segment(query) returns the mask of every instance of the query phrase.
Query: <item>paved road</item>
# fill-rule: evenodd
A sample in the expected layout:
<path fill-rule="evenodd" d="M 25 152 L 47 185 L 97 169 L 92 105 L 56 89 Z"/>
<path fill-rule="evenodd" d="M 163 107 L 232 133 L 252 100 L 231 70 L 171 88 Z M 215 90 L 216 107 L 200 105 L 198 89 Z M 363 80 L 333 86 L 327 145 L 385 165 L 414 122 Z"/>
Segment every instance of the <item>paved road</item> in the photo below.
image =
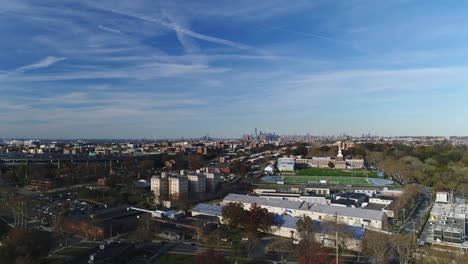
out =
<path fill-rule="evenodd" d="M 420 194 L 417 199 L 417 203 L 414 209 L 407 217 L 401 232 L 405 234 L 414 234 L 419 226 L 420 226 L 422 221 L 424 220 L 424 216 L 426 212 L 426 210 L 430 207 L 431 203 L 431 192 L 432 192 L 430 188 L 422 188 Z"/>

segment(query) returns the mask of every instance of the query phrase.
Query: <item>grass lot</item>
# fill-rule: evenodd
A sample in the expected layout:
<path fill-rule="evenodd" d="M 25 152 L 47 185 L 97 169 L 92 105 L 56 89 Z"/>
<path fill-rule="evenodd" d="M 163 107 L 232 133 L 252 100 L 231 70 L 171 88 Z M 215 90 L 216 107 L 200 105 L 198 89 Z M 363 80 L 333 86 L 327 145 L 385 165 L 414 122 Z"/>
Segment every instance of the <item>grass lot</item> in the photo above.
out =
<path fill-rule="evenodd" d="M 74 257 L 79 256 L 85 253 L 91 249 L 87 248 L 82 248 L 68 247 L 70 248 L 66 248 L 58 252 L 57 251 L 57 255 L 60 255 Z"/>
<path fill-rule="evenodd" d="M 187 264 L 193 264 L 195 261 L 196 257 L 195 255 L 177 254 L 172 253 L 168 253 L 158 258 L 155 263 Z M 237 263 L 240 264 L 264 264 L 271 263 L 266 261 L 242 259 L 238 259 Z M 228 263 L 235 263 L 235 259 L 227 257 L 226 259 Z"/>
<path fill-rule="evenodd" d="M 349 185 L 347 184 L 356 185 L 371 185 L 365 178 L 359 177 L 354 177 L 326 176 L 286 176 L 282 178 L 284 182 L 290 184 L 299 183 L 320 182 L 320 180 L 327 180 L 331 183 L 335 183 Z"/>
<path fill-rule="evenodd" d="M 343 169 L 318 168 L 310 168 L 306 169 L 300 170 L 296 172 L 296 175 L 305 176 L 345 176 L 366 177 L 366 175 L 370 178 L 376 178 L 378 177 L 376 172 L 360 169 L 353 170 Z"/>
<path fill-rule="evenodd" d="M 186 264 L 190 264 L 194 263 L 196 257 L 195 255 L 177 254 L 168 253 L 163 255 L 156 260 L 156 263 L 161 263 Z"/>

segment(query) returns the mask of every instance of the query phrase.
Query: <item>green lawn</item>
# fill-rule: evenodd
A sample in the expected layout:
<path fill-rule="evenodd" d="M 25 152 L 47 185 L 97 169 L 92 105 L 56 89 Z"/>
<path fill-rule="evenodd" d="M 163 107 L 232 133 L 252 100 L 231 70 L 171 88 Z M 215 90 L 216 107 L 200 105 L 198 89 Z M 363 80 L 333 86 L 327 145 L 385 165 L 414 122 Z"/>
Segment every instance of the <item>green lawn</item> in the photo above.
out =
<path fill-rule="evenodd" d="M 308 169 L 298 170 L 295 175 L 308 176 L 346 176 L 365 177 L 376 178 L 378 177 L 376 172 L 362 169 L 350 170 L 352 169 L 341 169 L 321 168 L 306 168 Z"/>
<path fill-rule="evenodd" d="M 364 178 L 360 177 L 350 177 L 344 176 L 346 177 L 334 176 L 287 176 L 283 177 L 283 182 L 290 184 L 299 183 L 320 182 L 320 180 L 327 180 L 331 183 L 339 184 L 364 185 L 371 185 L 371 183 Z"/>
<path fill-rule="evenodd" d="M 70 248 L 66 248 L 56 253 L 58 255 L 68 256 L 73 257 L 79 256 L 85 253 L 91 249 L 87 248 L 82 248 L 68 247 Z"/>
<path fill-rule="evenodd" d="M 158 258 L 155 263 L 186 264 L 192 264 L 195 262 L 196 256 L 194 255 L 179 254 L 173 253 L 168 253 Z M 250 260 L 245 258 L 241 258 L 237 260 L 237 264 L 265 264 L 269 263 L 269 262 L 257 260 Z M 235 259 L 228 257 L 226 259 L 228 263 L 235 263 Z"/>
<path fill-rule="evenodd" d="M 196 256 L 194 255 L 179 254 L 167 253 L 169 254 L 165 254 L 158 258 L 157 259 L 155 263 L 162 263 L 181 264 L 190 264 L 194 263 Z"/>

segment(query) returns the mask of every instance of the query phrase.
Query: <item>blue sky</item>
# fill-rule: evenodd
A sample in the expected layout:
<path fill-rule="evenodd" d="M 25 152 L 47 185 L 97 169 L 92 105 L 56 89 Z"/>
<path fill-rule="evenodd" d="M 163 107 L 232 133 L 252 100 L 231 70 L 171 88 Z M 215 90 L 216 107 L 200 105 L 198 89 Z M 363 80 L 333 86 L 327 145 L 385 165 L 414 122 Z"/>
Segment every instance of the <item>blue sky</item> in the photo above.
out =
<path fill-rule="evenodd" d="M 0 137 L 70 138 L 167 138 L 201 136 L 207 134 L 224 137 L 237 137 L 256 128 L 282 134 L 309 133 L 317 135 L 346 133 L 357 135 L 368 133 L 380 135 L 468 135 L 468 105 L 468 4 L 454 1 L 303 1 L 299 0 L 237 1 L 96 1 L 0 0 Z"/>

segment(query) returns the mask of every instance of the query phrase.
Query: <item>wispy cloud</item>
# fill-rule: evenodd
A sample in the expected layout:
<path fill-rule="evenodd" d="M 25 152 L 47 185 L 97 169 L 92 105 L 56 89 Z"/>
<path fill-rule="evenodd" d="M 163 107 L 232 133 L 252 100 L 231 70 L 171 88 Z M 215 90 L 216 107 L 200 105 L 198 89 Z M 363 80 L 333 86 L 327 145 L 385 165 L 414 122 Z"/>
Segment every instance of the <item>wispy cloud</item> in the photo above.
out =
<path fill-rule="evenodd" d="M 144 21 L 158 24 L 174 31 L 179 34 L 181 34 L 197 39 L 213 43 L 227 46 L 239 49 L 249 50 L 254 48 L 251 46 L 217 37 L 212 36 L 199 33 L 188 29 L 183 27 L 179 24 L 167 22 L 161 19 L 144 15 L 145 14 L 134 13 L 130 11 L 123 11 L 107 7 L 103 7 L 98 5 L 94 7 L 101 9 L 103 11 L 109 12 L 120 15 L 137 19 Z"/>
<path fill-rule="evenodd" d="M 14 135 L 22 131 L 33 131 L 50 136 L 108 136 L 125 135 L 137 137 L 154 133 L 158 135 L 197 135 L 208 132 L 207 123 L 212 131 L 225 131 L 229 135 L 239 135 L 251 126 L 276 126 L 278 119 L 285 120 L 283 126 L 300 131 L 308 129 L 306 122 L 314 125 L 313 130 L 328 126 L 328 131 L 347 125 L 355 117 L 363 117 L 368 112 L 389 116 L 394 103 L 406 111 L 412 107 L 424 117 L 428 114 L 421 102 L 433 96 L 440 99 L 440 112 L 450 117 L 451 98 L 467 99 L 468 68 L 466 64 L 466 15 L 462 9 L 433 11 L 435 16 L 424 16 L 415 9 L 406 8 L 411 2 L 386 4 L 363 3 L 364 7 L 353 8 L 356 3 L 335 3 L 301 0 L 292 2 L 287 0 L 187 1 L 116 0 L 111 2 L 100 0 L 81 0 L 70 5 L 70 1 L 0 0 L 0 50 L 9 51 L 1 53 L 0 88 L 0 124 L 0 135 Z M 378 104 L 387 105 L 388 109 L 363 109 L 362 104 L 374 107 Z M 437 21 L 436 26 L 427 28 L 427 21 Z M 182 122 L 189 130 L 176 129 Z M 466 113 L 466 108 L 452 113 Z M 29 125 L 27 120 L 40 121 Z M 348 116 L 345 111 L 354 112 Z"/>
<path fill-rule="evenodd" d="M 37 69 L 46 68 L 58 62 L 62 61 L 66 59 L 65 57 L 61 57 L 47 56 L 47 57 L 33 64 L 28 65 L 17 68 L 15 71 L 20 72 L 24 72 L 30 70 Z"/>
<path fill-rule="evenodd" d="M 212 67 L 201 64 L 180 64 L 158 63 L 146 63 L 136 66 L 129 66 L 116 68 L 100 67 L 93 67 L 90 69 L 76 69 L 72 72 L 68 71 L 23 75 L 4 75 L 3 77 L 4 81 L 15 82 L 20 81 L 25 82 L 48 81 L 84 80 L 115 79 L 130 79 L 142 80 L 179 77 L 190 77 L 194 75 L 225 73 L 231 69 L 224 67 Z"/>
<path fill-rule="evenodd" d="M 108 27 L 101 25 L 98 26 L 98 27 L 103 30 L 106 31 L 113 33 L 119 34 L 123 34 L 122 33 L 120 30 Z"/>
<path fill-rule="evenodd" d="M 330 41 L 336 42 L 338 41 L 332 38 L 321 35 L 309 33 L 292 30 L 280 27 L 269 27 L 272 29 L 285 32 L 291 33 L 307 37 L 311 37 L 320 39 Z"/>

